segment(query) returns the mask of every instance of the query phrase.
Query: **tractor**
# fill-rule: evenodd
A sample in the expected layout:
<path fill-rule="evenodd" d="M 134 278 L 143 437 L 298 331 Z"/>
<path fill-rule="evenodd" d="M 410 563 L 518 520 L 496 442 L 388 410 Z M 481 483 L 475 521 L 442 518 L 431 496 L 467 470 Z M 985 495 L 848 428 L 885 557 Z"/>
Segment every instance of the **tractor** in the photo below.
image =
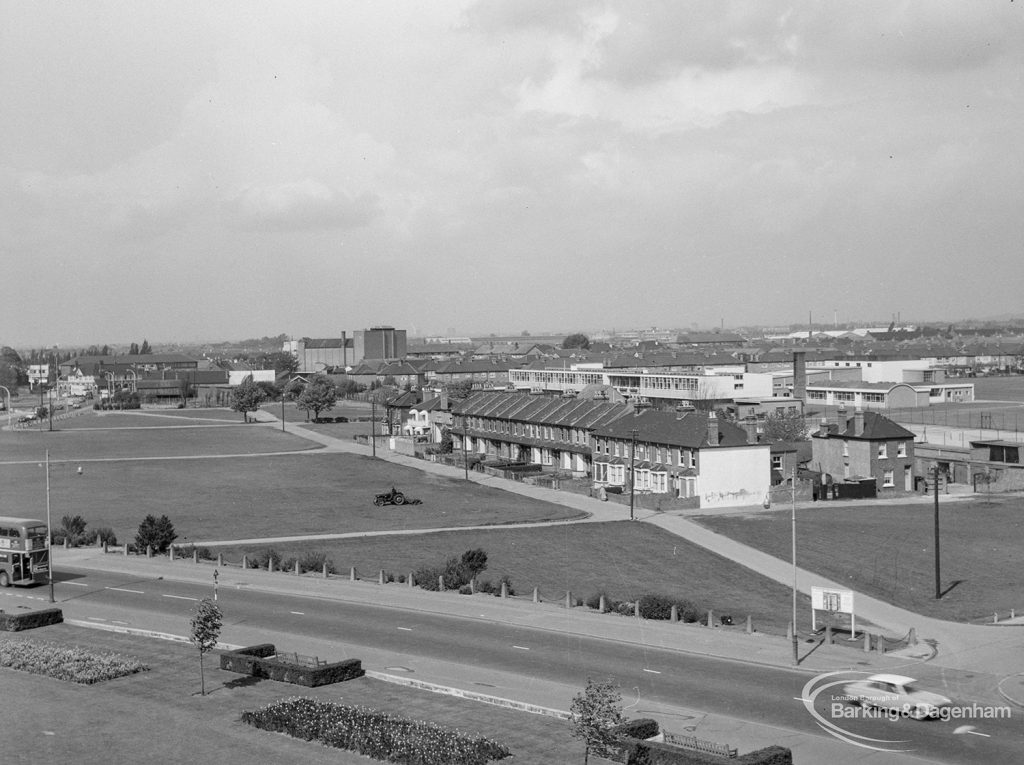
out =
<path fill-rule="evenodd" d="M 389 492 L 380 493 L 375 496 L 374 503 L 378 507 L 386 505 L 420 504 L 421 500 L 407 497 L 393 486 Z"/>

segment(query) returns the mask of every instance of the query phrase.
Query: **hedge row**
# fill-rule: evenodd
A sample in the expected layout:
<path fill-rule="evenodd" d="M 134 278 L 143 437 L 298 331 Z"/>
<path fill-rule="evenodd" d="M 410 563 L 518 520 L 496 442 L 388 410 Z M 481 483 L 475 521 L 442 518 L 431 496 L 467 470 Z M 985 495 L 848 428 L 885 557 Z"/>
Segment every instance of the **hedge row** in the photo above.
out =
<path fill-rule="evenodd" d="M 0 611 L 0 631 L 8 631 L 13 632 L 37 628 L 63 622 L 62 610 L 58 608 L 49 608 L 21 613 L 7 613 Z"/>
<path fill-rule="evenodd" d="M 361 660 L 351 659 L 333 663 L 327 663 L 314 667 L 297 665 L 288 661 L 275 658 L 275 648 L 273 644 L 262 644 L 220 654 L 220 668 L 229 671 L 309 687 L 315 687 L 342 682 L 364 676 L 365 672 L 361 666 Z"/>
<path fill-rule="evenodd" d="M 481 765 L 511 756 L 511 752 L 504 746 L 486 738 L 474 738 L 435 724 L 409 720 L 367 708 L 341 705 L 306 697 L 282 699 L 258 710 L 242 712 L 242 721 L 259 729 L 285 733 L 294 737 L 356 752 L 375 759 L 411 765 Z"/>

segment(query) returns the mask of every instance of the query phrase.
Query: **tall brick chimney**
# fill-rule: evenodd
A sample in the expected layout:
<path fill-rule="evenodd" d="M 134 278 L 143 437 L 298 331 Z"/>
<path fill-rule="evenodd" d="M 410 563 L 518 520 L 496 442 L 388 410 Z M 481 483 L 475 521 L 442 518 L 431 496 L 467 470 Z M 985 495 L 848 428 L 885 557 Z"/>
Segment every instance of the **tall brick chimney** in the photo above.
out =
<path fill-rule="evenodd" d="M 719 426 L 716 413 L 713 410 L 708 413 L 707 434 L 707 439 L 710 446 L 717 446 L 719 443 Z"/>
<path fill-rule="evenodd" d="M 793 397 L 802 400 L 806 399 L 807 376 L 806 371 L 805 351 L 793 351 Z"/>
<path fill-rule="evenodd" d="M 854 418 L 854 436 L 862 436 L 864 432 L 864 411 L 859 407 L 855 409 Z"/>

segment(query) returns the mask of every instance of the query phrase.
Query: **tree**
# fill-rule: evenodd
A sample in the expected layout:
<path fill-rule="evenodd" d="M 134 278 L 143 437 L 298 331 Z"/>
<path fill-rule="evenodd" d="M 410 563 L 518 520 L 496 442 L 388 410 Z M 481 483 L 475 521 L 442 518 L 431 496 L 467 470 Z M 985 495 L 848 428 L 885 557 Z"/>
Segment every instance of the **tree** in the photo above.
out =
<path fill-rule="evenodd" d="M 141 347 L 138 352 L 141 355 L 152 355 L 152 349 L 148 342 L 145 338 Z"/>
<path fill-rule="evenodd" d="M 274 401 L 279 400 L 282 394 L 282 390 L 275 383 L 267 381 L 261 381 L 256 383 L 256 385 L 262 393 L 262 400 L 269 400 Z"/>
<path fill-rule="evenodd" d="M 204 598 L 197 605 L 191 620 L 190 640 L 199 650 L 199 658 L 201 678 L 201 694 L 205 696 L 205 682 L 203 660 L 205 653 L 213 650 L 216 646 L 222 626 L 222 614 L 218 606 L 208 598 Z"/>
<path fill-rule="evenodd" d="M 258 410 L 260 404 L 263 400 L 263 391 L 255 384 L 251 375 L 247 375 L 239 385 L 235 387 L 232 393 L 231 410 L 243 413 L 244 422 L 248 422 L 248 412 Z"/>
<path fill-rule="evenodd" d="M 319 419 L 320 413 L 332 409 L 337 400 L 337 389 L 333 381 L 322 375 L 317 375 L 310 381 L 296 399 L 296 406 L 300 410 L 314 413 L 314 419 Z"/>
<path fill-rule="evenodd" d="M 781 442 L 804 441 L 808 440 L 809 429 L 803 415 L 798 412 L 790 412 L 776 411 L 765 418 L 763 425 L 763 441 L 768 442 Z"/>
<path fill-rule="evenodd" d="M 588 676 L 586 688 L 575 696 L 570 706 L 570 714 L 571 736 L 584 740 L 585 746 L 585 763 L 587 763 L 591 752 L 603 757 L 608 757 L 614 753 L 613 745 L 617 742 L 610 732 L 611 728 L 623 722 L 621 696 L 617 686 L 610 682 L 595 682 Z"/>
<path fill-rule="evenodd" d="M 580 333 L 575 333 L 566 337 L 562 344 L 562 349 L 588 349 L 590 346 L 589 338 L 584 334 Z"/>
<path fill-rule="evenodd" d="M 465 573 L 466 581 L 474 579 L 487 568 L 487 553 L 481 548 L 466 550 L 461 557 L 460 566 Z"/>
<path fill-rule="evenodd" d="M 472 388 L 473 384 L 471 380 L 459 380 L 448 383 L 446 387 L 450 399 L 466 399 L 472 392 Z"/>
<path fill-rule="evenodd" d="M 140 349 L 137 343 L 131 343 L 128 351 L 129 355 L 139 355 Z"/>
<path fill-rule="evenodd" d="M 154 552 L 161 554 L 166 552 L 177 537 L 173 525 L 165 514 L 158 519 L 151 515 L 147 515 L 139 527 L 135 540 L 137 550 L 143 551 L 151 546 Z"/>
<path fill-rule="evenodd" d="M 277 374 L 285 373 L 292 374 L 297 373 L 299 366 L 298 358 L 293 354 L 285 351 L 278 351 L 264 355 L 261 359 L 262 362 L 271 366 Z"/>

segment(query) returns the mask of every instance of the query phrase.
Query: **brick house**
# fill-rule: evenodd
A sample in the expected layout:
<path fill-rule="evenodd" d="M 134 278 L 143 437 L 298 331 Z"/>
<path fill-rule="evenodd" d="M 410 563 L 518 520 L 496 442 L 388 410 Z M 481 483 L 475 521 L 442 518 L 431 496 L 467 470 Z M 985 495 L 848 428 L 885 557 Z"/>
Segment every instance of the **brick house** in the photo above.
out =
<path fill-rule="evenodd" d="M 812 457 L 810 465 L 812 469 L 829 475 L 834 483 L 874 477 L 878 496 L 896 496 L 914 492 L 914 433 L 878 413 L 857 409 L 852 417 L 841 414 L 839 423 L 824 423 L 821 429 L 812 435 Z"/>

